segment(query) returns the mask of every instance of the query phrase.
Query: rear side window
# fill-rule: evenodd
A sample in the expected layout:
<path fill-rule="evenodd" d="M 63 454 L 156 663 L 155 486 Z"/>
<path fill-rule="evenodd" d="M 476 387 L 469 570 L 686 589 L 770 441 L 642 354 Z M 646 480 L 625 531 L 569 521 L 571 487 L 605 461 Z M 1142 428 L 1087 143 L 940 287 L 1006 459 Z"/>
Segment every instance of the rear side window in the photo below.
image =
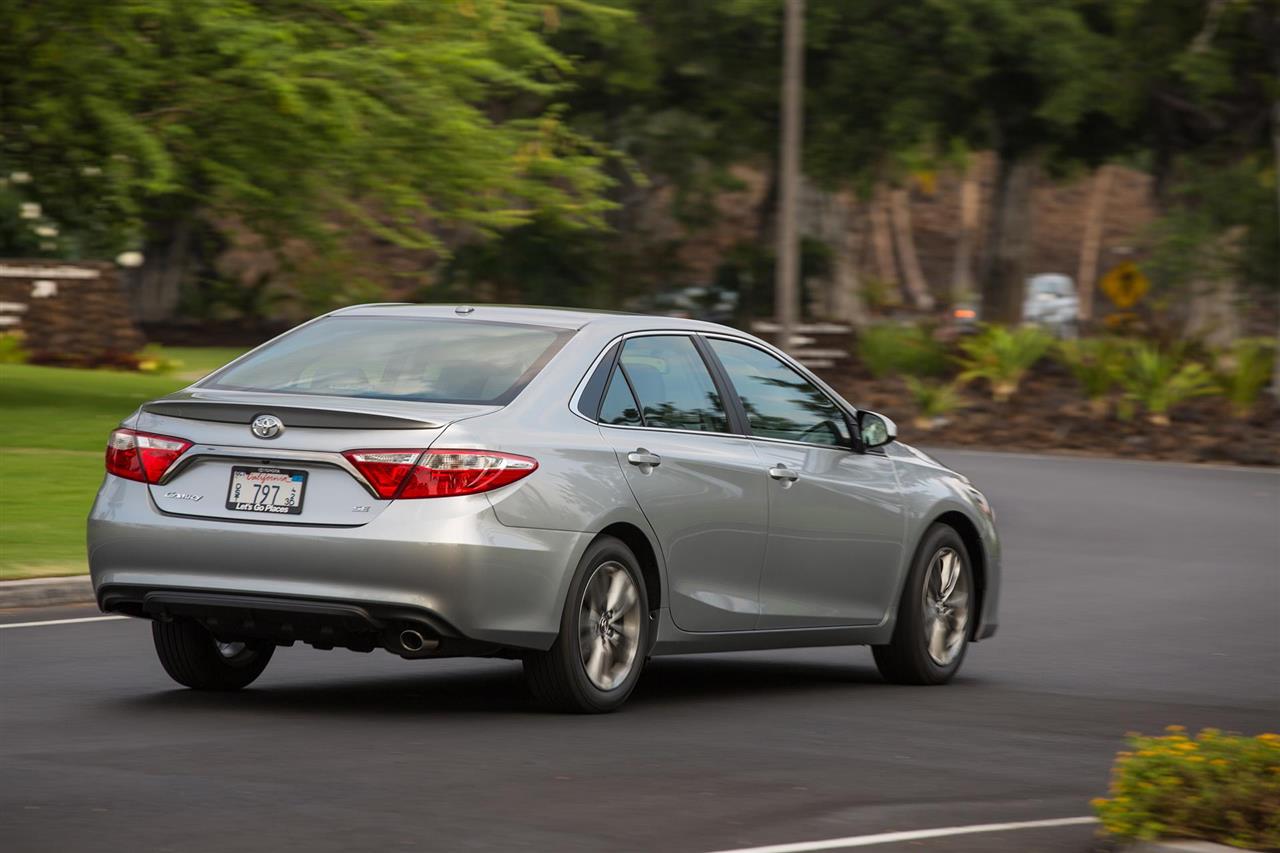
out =
<path fill-rule="evenodd" d="M 715 432 L 729 432 L 729 426 L 723 403 L 704 361 L 691 340 L 686 336 L 642 336 L 627 340 L 621 354 L 620 365 L 638 400 L 644 425 L 650 427 Z"/>
<path fill-rule="evenodd" d="M 523 388 L 572 334 L 571 330 L 528 325 L 436 318 L 361 317 L 328 317 L 299 329 L 206 380 L 200 387 L 220 389 L 390 399 L 445 403 L 506 404 Z"/>
<path fill-rule="evenodd" d="M 601 406 L 599 420 L 606 424 L 638 426 L 642 424 L 638 406 L 620 366 L 615 366 Z"/>

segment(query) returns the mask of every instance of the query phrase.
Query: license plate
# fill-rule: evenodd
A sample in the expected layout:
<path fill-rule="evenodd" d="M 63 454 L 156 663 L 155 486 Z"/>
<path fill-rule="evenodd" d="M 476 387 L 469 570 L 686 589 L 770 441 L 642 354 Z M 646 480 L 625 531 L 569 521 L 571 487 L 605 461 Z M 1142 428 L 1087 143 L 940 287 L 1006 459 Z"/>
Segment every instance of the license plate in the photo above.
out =
<path fill-rule="evenodd" d="M 227 510 L 271 514 L 301 514 L 307 472 L 303 471 L 263 467 L 245 467 L 235 466 L 232 470 L 226 505 Z"/>

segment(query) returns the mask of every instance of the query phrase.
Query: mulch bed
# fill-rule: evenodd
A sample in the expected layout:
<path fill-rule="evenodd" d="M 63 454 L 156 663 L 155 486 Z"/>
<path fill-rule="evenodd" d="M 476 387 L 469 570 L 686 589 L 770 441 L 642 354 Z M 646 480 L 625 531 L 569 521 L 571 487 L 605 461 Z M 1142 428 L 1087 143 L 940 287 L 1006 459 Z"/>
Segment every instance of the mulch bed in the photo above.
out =
<path fill-rule="evenodd" d="M 1112 412 L 1103 418 L 1091 414 L 1071 375 L 1060 365 L 1046 361 L 1032 371 L 1012 400 L 1004 404 L 993 403 L 984 385 L 974 384 L 964 392 L 964 405 L 948 415 L 945 422 L 927 430 L 913 423 L 918 413 L 904 382 L 899 377 L 875 379 L 857 364 L 824 377 L 854 405 L 884 413 L 896 421 L 903 441 L 924 445 L 1094 455 L 1139 459 L 1269 466 L 1280 466 L 1280 407 L 1274 397 L 1264 393 L 1248 420 L 1235 417 L 1221 398 L 1198 398 L 1173 409 L 1171 426 L 1152 426 L 1140 412 L 1131 421 L 1122 421 Z"/>

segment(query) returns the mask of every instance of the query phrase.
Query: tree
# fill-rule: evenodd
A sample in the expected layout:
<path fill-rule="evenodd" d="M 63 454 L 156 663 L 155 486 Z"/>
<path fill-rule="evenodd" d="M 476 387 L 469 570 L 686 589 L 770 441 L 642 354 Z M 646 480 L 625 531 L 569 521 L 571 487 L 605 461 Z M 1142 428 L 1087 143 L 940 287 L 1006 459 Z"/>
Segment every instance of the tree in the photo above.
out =
<path fill-rule="evenodd" d="M 571 63 L 547 43 L 562 7 L 591 16 L 615 14 L 581 0 L 469 0 L 457 3 L 298 0 L 270 5 L 241 0 L 132 0 L 87 4 L 71 0 L 1 0 L 0 23 L 6 33 L 0 52 L 0 171 L 29 173 L 31 181 L 21 189 L 68 236 L 57 249 L 64 254 L 98 256 L 146 242 L 154 315 L 171 313 L 197 238 L 228 222 L 253 231 L 274 248 L 299 237 L 323 244 L 338 224 L 440 257 L 456 242 L 542 218 L 573 226 L 598 226 L 605 208 L 604 150 L 566 125 L 557 103 L 573 73 Z"/>

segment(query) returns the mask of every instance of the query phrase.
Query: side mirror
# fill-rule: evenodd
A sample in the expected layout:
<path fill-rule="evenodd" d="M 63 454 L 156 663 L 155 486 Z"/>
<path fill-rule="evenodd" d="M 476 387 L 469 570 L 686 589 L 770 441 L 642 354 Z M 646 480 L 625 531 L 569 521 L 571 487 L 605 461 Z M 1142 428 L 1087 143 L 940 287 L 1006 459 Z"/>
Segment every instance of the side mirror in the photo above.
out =
<path fill-rule="evenodd" d="M 886 445 L 896 440 L 897 436 L 896 424 L 886 416 L 870 411 L 859 411 L 857 417 L 858 433 L 861 441 L 862 449 L 866 450 Z"/>

